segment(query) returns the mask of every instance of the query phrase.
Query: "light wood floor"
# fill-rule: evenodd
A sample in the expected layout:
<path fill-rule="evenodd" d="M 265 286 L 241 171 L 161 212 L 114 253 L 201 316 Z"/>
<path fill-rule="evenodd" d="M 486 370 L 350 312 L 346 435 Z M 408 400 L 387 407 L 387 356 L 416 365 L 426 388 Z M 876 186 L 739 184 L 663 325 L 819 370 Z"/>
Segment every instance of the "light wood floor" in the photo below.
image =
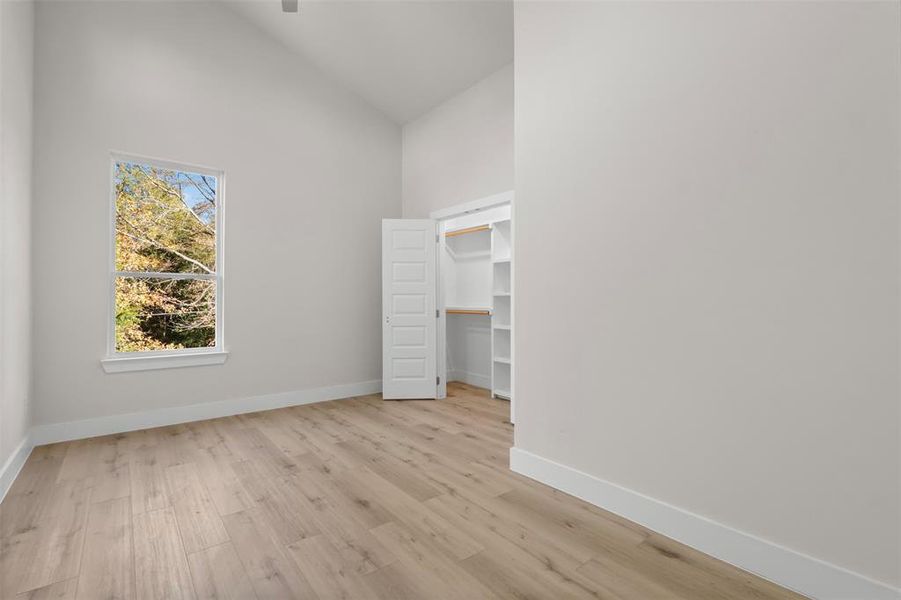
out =
<path fill-rule="evenodd" d="M 188 598 L 281 599 L 299 598 L 470 599 L 506 598 L 687 599 L 691 600 L 793 598 L 798 596 L 550 488 L 507 471 L 512 435 L 507 403 L 489 398 L 483 390 L 454 384 L 446 401 L 384 402 L 372 396 L 154 429 L 36 448 L 0 509 L 0 599 Z"/>

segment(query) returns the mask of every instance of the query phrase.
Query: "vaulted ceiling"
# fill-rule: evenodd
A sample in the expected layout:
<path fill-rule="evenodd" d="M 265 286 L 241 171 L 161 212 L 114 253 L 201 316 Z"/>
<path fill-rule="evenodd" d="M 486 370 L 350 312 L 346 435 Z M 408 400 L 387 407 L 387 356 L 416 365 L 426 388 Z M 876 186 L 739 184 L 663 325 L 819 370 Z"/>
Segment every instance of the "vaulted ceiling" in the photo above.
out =
<path fill-rule="evenodd" d="M 229 3 L 235 11 L 359 95 L 398 123 L 410 121 L 513 60 L 512 1 L 425 0 L 421 1 L 370 0 L 366 1 L 300 0 L 300 11 L 293 14 L 282 12 L 280 0 L 252 0 Z"/>

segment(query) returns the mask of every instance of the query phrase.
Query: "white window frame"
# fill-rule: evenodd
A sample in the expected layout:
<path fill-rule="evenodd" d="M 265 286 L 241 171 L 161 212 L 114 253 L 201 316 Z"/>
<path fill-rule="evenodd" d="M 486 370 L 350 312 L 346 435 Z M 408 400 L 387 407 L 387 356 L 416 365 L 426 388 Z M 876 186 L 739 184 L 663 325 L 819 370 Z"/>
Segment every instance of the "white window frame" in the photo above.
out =
<path fill-rule="evenodd" d="M 107 354 L 100 362 L 107 373 L 221 364 L 225 362 L 227 355 L 224 342 L 224 280 L 223 225 L 224 221 L 225 173 L 219 169 L 118 152 L 110 152 L 110 207 L 108 311 Z M 216 193 L 215 238 L 216 266 L 215 274 L 201 274 L 116 271 L 116 164 L 120 162 L 127 162 L 176 171 L 194 173 L 215 177 L 217 182 Z M 166 279 L 189 279 L 212 280 L 216 286 L 216 301 L 215 347 L 133 352 L 117 352 L 116 347 L 116 318 L 115 285 L 118 277 Z"/>

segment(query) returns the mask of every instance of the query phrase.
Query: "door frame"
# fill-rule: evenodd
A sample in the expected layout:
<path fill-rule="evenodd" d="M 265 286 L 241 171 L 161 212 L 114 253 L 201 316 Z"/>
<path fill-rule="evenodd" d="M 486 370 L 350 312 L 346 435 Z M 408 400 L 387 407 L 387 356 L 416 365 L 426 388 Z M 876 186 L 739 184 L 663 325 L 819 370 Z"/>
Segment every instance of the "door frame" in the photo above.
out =
<path fill-rule="evenodd" d="M 437 372 L 439 379 L 437 394 L 439 400 L 447 397 L 446 317 L 441 263 L 446 251 L 443 230 L 443 221 L 506 204 L 511 205 L 511 237 L 515 242 L 514 191 L 511 190 L 497 194 L 430 212 L 429 217 L 436 221 L 436 237 L 438 245 L 436 257 L 437 267 L 436 295 L 439 314 L 437 333 Z M 511 296 L 511 352 L 512 352 L 515 327 L 515 296 Z M 511 367 L 511 422 L 513 422 L 514 406 L 514 363 Z M 513 283 L 513 275 L 511 271 L 511 290 Z M 515 251 L 511 242 L 511 255 Z"/>

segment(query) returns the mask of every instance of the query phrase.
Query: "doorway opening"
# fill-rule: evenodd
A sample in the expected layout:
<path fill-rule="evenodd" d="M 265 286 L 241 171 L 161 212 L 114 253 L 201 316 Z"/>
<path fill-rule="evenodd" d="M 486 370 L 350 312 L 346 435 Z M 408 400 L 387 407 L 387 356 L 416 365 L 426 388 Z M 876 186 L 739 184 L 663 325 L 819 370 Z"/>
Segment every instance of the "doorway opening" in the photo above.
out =
<path fill-rule="evenodd" d="M 513 192 L 508 192 L 431 213 L 430 219 L 388 219 L 383 222 L 383 393 L 384 399 L 427 398 L 439 399 L 447 396 L 447 382 L 458 381 L 489 390 L 491 396 L 511 401 L 511 422 L 515 422 L 514 379 Z"/>

